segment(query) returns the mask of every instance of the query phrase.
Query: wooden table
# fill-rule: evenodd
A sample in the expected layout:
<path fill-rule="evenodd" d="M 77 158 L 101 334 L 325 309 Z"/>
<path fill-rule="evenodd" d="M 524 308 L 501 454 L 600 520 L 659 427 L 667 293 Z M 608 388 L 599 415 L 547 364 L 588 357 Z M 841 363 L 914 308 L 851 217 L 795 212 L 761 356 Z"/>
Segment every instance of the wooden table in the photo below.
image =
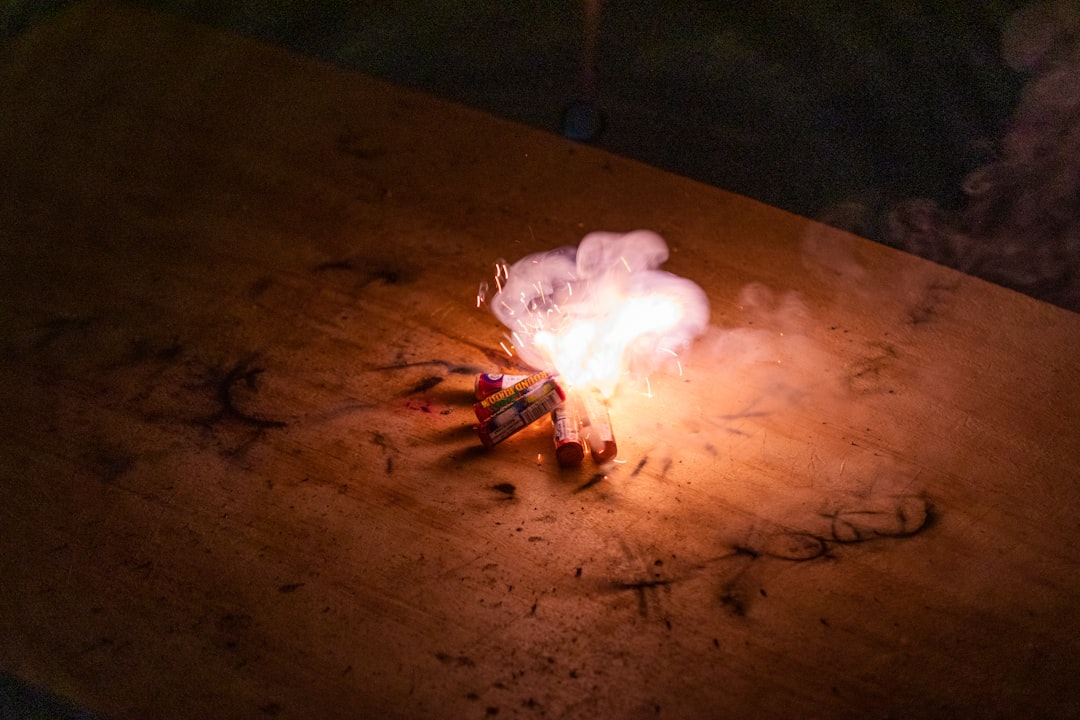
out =
<path fill-rule="evenodd" d="M 1080 317 L 737 196 L 276 49 L 117 3 L 81 2 L 0 50 L 0 668 L 110 718 L 393 717 L 1061 717 L 1080 714 L 1080 446 Z M 473 301 L 494 260 L 578 242 L 588 230 L 656 230 L 674 250 L 666 269 L 697 281 L 711 297 L 711 328 L 684 360 L 684 375 L 653 379 L 653 398 L 624 393 L 612 405 L 620 462 L 561 472 L 553 459 L 550 429 L 540 422 L 488 452 L 471 431 L 473 373 L 513 368 L 499 346 L 504 328 Z"/>

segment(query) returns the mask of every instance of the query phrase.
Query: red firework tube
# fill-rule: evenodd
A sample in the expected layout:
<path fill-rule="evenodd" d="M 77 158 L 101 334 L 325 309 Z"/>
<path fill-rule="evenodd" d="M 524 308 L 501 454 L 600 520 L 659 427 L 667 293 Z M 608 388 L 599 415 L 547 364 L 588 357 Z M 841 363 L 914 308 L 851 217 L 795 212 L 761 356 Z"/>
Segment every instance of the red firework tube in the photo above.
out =
<path fill-rule="evenodd" d="M 526 375 L 493 373 L 483 373 L 476 376 L 474 387 L 476 400 L 480 401 L 496 393 L 511 387 L 530 376 Z"/>
<path fill-rule="evenodd" d="M 511 404 L 502 408 L 479 424 L 476 429 L 481 441 L 487 448 L 496 445 L 550 412 L 565 400 L 565 393 L 555 381 L 550 379 L 529 387 Z"/>
<path fill-rule="evenodd" d="M 598 463 L 603 463 L 614 459 L 617 454 L 617 447 L 614 437 L 606 403 L 598 392 L 593 391 L 584 394 L 586 437 L 593 460 Z"/>
<path fill-rule="evenodd" d="M 584 448 L 581 437 L 578 414 L 569 400 L 553 410 L 551 415 L 554 429 L 555 454 L 560 467 L 575 467 L 580 465 L 584 456 Z"/>
<path fill-rule="evenodd" d="M 474 404 L 474 411 L 479 421 L 483 422 L 503 409 L 516 403 L 532 388 L 552 378 L 550 372 L 542 371 L 528 376 L 508 387 L 493 393 Z"/>

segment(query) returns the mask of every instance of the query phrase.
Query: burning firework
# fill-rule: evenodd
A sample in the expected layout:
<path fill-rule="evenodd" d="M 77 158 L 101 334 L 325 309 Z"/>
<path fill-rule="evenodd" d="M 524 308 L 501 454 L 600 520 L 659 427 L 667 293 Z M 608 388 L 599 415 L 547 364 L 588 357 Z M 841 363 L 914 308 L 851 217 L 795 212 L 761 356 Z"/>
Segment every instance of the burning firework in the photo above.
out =
<path fill-rule="evenodd" d="M 502 403 L 480 398 L 482 383 L 486 392 L 493 380 L 477 381 L 479 431 L 485 444 L 494 444 L 559 406 L 569 393 L 566 410 L 555 415 L 557 447 L 572 447 L 577 433 L 583 434 L 597 463 L 612 459 L 617 451 L 606 405 L 625 379 L 648 381 L 648 374 L 672 362 L 681 370 L 679 355 L 707 326 L 709 314 L 707 297 L 696 283 L 658 269 L 669 257 L 666 242 L 653 232 L 640 230 L 626 234 L 595 232 L 586 236 L 577 248 L 567 247 L 527 256 L 512 265 L 496 264 L 495 294 L 488 299 L 489 285 L 482 285 L 477 304 L 486 303 L 509 330 L 507 352 L 541 372 L 500 387 L 494 394 L 504 393 Z M 490 423 L 496 418 L 512 431 L 492 434 Z M 572 448 L 556 456 L 576 457 Z M 487 412 L 495 404 L 494 415 Z"/>

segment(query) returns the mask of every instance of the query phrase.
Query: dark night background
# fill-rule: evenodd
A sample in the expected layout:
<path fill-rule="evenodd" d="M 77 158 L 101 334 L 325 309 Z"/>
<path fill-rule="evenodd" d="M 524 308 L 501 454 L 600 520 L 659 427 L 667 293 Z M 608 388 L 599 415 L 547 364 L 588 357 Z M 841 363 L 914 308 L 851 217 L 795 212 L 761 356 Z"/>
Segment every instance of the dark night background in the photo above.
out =
<path fill-rule="evenodd" d="M 1073 0 L 772 0 L 753 2 L 679 0 L 651 3 L 605 0 L 231 0 L 132 0 L 140 4 L 285 47 L 557 133 L 566 131 L 564 110 L 578 99 L 603 116 L 601 131 L 588 141 L 605 149 L 840 227 L 1058 304 L 1080 310 L 1080 212 L 1075 165 L 1031 168 L 1030 157 L 1009 159 L 1002 148 L 1029 84 L 1049 67 L 1080 63 L 1080 5 Z M 12 38 L 72 0 L 0 0 L 0 31 Z M 584 75 L 588 6 L 596 8 L 592 79 Z M 1048 134 L 1075 133 L 1080 97 Z M 1039 184 L 1055 185 L 1053 202 L 1017 196 Z M 1037 12 L 1016 23 L 1017 10 L 1055 6 L 1059 14 Z M 1011 61 L 1002 42 L 1013 23 Z M 974 170 L 989 168 L 976 183 L 964 183 Z M 983 195 L 973 199 L 964 189 L 977 185 Z M 1027 155 L 1046 155 L 1045 142 Z"/>
<path fill-rule="evenodd" d="M 998 48 L 1002 26 L 1019 2 L 712 2 L 602 2 L 596 36 L 596 103 L 608 120 L 595 145 L 811 217 L 833 204 L 853 199 L 874 207 L 916 195 L 953 200 L 965 174 L 989 157 L 1017 98 L 1022 79 L 1001 61 Z M 540 128 L 558 131 L 562 108 L 584 91 L 579 80 L 584 30 L 583 0 L 430 0 L 422 2 L 373 2 L 369 0 L 265 0 L 225 3 L 208 0 L 144 0 L 147 4 L 283 45 Z"/>
<path fill-rule="evenodd" d="M 1023 64 L 1003 53 L 1002 39 L 1018 9 L 1044 4 L 1019 0 L 765 0 L 761 2 L 674 0 L 663 2 L 598 1 L 592 81 L 582 71 L 587 38 L 585 0 L 139 0 L 140 4 L 283 46 L 556 133 L 566 131 L 564 109 L 579 99 L 604 116 L 591 144 L 926 256 L 1073 309 L 1079 309 L 1077 161 L 1066 141 L 1051 171 L 1008 163 L 1013 185 L 999 182 L 990 197 L 965 194 L 965 178 L 976 169 L 1001 166 L 1009 151 L 1003 148 L 1031 80 L 1051 68 L 1080 62 L 1080 24 L 1032 20 L 1018 32 L 1031 34 Z M 0 674 L 0 717 L 84 717 Z M 8 43 L 73 0 L 0 0 L 0 43 Z M 1055 204 L 1041 205 L 1017 221 L 1019 187 L 1056 182 Z M 1045 132 L 1076 138 L 1076 105 L 1059 102 L 1060 122 Z M 996 249 L 1008 233 L 1025 237 L 1019 248 Z M 1031 155 L 1040 157 L 1058 141 L 1044 142 Z M 1080 16 L 1075 0 L 1057 6 Z"/>

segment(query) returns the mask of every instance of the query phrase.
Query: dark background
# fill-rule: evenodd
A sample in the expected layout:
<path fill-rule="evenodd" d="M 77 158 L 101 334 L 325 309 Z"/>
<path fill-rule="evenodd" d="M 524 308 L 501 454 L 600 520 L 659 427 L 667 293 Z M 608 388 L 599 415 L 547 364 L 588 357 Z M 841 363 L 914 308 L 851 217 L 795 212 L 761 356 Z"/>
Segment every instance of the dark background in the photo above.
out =
<path fill-rule="evenodd" d="M 565 109 L 584 100 L 587 120 L 602 118 L 602 124 L 571 126 L 600 132 L 585 140 L 602 148 L 838 227 L 1080 312 L 1080 178 L 1080 96 L 1022 105 L 1033 84 L 1062 66 L 1080 71 L 1080 5 L 1073 0 L 670 0 L 652 3 L 618 0 L 128 0 L 184 18 L 282 46 L 568 137 Z M 72 0 L 0 0 L 0 34 L 12 38 Z M 1029 141 L 1041 131 L 1024 157 L 1008 157 L 1009 133 Z M 1048 101 L 1053 120 L 1015 130 L 1017 116 L 1043 116 Z M 975 169 L 986 170 L 975 184 L 983 195 L 965 194 L 965 180 Z M 1002 56 L 1009 27 L 1013 27 L 1011 67 Z M 1034 49 L 1040 62 L 1017 63 L 1017 52 L 1026 61 Z M 1057 160 L 1030 162 L 1058 152 Z"/>
<path fill-rule="evenodd" d="M 739 1 L 673 0 L 665 2 L 597 1 L 593 88 L 581 78 L 586 31 L 584 0 L 138 0 L 142 4 L 302 52 L 557 133 L 568 103 L 590 99 L 606 120 L 594 145 L 885 242 L 881 219 L 896 202 L 913 197 L 930 197 L 949 209 L 959 203 L 962 177 L 993 157 L 1025 79 L 1004 64 L 998 51 L 1002 27 L 1023 0 L 867 0 Z M 7 0 L 4 32 L 11 36 L 64 2 L 60 0 Z"/>

